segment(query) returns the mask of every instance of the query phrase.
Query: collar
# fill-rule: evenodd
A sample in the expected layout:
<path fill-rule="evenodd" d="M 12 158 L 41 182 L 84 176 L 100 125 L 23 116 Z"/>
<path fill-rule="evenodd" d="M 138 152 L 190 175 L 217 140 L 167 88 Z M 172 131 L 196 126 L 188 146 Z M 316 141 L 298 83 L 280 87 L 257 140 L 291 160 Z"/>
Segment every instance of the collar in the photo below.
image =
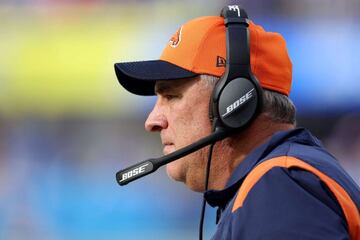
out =
<path fill-rule="evenodd" d="M 298 128 L 292 130 L 284 131 L 280 131 L 276 133 L 271 137 L 269 141 L 261 145 L 251 152 L 239 165 L 233 172 L 224 189 L 222 190 L 209 190 L 204 193 L 204 197 L 208 204 L 213 207 L 219 207 L 222 211 L 234 196 L 240 187 L 243 181 L 249 172 L 262 160 L 276 148 L 280 145 L 286 142 L 295 142 L 310 145 L 322 146 L 319 140 L 312 136 L 310 132 L 303 128 Z"/>

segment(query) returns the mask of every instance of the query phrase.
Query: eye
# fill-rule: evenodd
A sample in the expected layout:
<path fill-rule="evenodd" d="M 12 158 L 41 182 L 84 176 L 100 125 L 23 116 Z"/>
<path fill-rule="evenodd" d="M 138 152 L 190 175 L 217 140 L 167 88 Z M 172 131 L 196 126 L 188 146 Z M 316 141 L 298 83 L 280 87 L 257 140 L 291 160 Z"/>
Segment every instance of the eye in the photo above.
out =
<path fill-rule="evenodd" d="M 177 98 L 180 96 L 173 94 L 167 94 L 163 96 L 168 100 L 172 100 Z"/>

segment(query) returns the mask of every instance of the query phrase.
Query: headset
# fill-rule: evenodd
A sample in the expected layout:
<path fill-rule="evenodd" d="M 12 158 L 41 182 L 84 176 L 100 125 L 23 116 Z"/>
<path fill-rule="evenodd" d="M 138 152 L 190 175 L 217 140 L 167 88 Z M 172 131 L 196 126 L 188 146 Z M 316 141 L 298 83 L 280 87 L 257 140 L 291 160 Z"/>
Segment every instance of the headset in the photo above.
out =
<path fill-rule="evenodd" d="M 258 81 L 251 70 L 250 59 L 250 46 L 249 20 L 246 12 L 237 5 L 230 5 L 223 8 L 220 15 L 224 18 L 226 33 L 226 68 L 224 74 L 215 85 L 209 104 L 209 118 L 213 125 L 213 133 L 224 131 L 229 135 L 239 131 L 249 125 L 261 110 L 263 102 L 262 99 L 263 95 L 263 91 Z M 208 154 L 208 160 L 206 168 L 205 183 L 205 193 L 208 189 L 209 177 L 213 149 L 215 142 L 212 142 Z M 206 204 L 205 196 L 204 194 L 202 205 L 199 228 L 199 239 L 203 240 L 203 228 Z"/>
<path fill-rule="evenodd" d="M 247 126 L 256 116 L 260 112 L 262 105 L 262 98 L 263 92 L 259 82 L 251 71 L 250 60 L 250 45 L 249 41 L 250 35 L 248 28 L 249 24 L 247 13 L 237 5 L 230 5 L 224 7 L 221 12 L 221 15 L 224 19 L 226 30 L 226 67 L 224 75 L 220 79 L 215 86 L 213 92 L 211 99 L 210 97 L 209 114 L 210 120 L 215 123 L 215 128 L 221 128 L 230 132 L 235 132 Z"/>

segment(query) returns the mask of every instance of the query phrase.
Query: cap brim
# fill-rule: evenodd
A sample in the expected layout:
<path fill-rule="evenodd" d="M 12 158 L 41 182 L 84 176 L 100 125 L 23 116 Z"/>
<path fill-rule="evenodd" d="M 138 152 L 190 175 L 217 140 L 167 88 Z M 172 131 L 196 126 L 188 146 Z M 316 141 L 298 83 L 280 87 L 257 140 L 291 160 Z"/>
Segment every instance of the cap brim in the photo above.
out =
<path fill-rule="evenodd" d="M 146 96 L 155 95 L 154 88 L 156 81 L 161 80 L 172 80 L 195 77 L 199 75 L 168 62 L 161 60 L 153 60 L 149 61 L 130 62 L 118 63 L 115 64 L 115 71 L 119 82 L 124 88 L 130 92 L 138 95 L 142 95 Z"/>

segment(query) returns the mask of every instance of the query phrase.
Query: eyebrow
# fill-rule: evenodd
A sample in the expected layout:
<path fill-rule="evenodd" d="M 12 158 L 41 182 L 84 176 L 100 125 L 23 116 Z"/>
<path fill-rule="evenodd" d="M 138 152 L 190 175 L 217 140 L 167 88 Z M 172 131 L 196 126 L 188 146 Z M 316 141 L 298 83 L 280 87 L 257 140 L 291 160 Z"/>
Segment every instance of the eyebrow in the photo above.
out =
<path fill-rule="evenodd" d="M 172 89 L 173 87 L 168 84 L 164 83 L 156 83 L 155 86 L 155 93 L 160 94 L 161 94 Z"/>
<path fill-rule="evenodd" d="M 166 92 L 183 91 L 187 88 L 192 84 L 192 81 L 190 81 L 196 79 L 194 78 L 191 78 L 187 79 L 180 79 L 169 81 L 158 81 L 156 82 L 154 90 L 156 94 L 162 94 Z"/>
<path fill-rule="evenodd" d="M 179 87 L 177 86 L 173 86 L 176 84 L 172 84 L 163 82 L 160 82 L 155 84 L 155 93 L 158 94 L 163 94 L 165 92 L 173 91 L 177 89 Z"/>

